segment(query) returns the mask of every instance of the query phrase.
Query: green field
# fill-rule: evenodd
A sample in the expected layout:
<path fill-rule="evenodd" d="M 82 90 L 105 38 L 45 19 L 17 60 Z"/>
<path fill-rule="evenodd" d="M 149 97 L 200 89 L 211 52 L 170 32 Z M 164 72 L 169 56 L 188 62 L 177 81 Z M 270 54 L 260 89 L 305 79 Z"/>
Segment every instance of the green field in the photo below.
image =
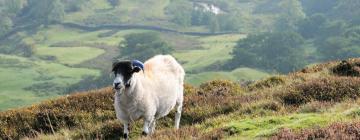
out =
<path fill-rule="evenodd" d="M 112 30 L 104 30 L 89 32 L 75 29 L 67 28 L 62 27 L 64 26 L 58 25 L 53 25 L 46 28 L 45 27 L 40 29 L 36 34 L 32 34 L 28 37 L 24 39 L 29 41 L 34 42 L 38 45 L 43 46 L 48 46 L 53 45 L 58 46 L 62 46 L 67 45 L 65 46 L 79 47 L 84 45 L 99 44 L 104 44 L 113 46 L 117 45 L 123 40 L 123 36 L 130 33 L 142 32 L 145 30 L 125 30 L 117 32 L 116 33 L 109 36 L 99 37 L 102 36 L 100 35 L 108 32 L 112 32 Z"/>
<path fill-rule="evenodd" d="M 65 28 L 59 25 L 54 25 L 46 27 L 40 28 L 39 31 L 24 38 L 25 41 L 32 42 L 36 48 L 34 58 L 11 57 L 13 59 L 22 61 L 18 63 L 27 65 L 26 69 L 18 70 L 17 74 L 12 74 L 16 67 L 11 65 L 10 66 L 1 68 L 1 78 L 12 82 L 0 83 L 1 94 L 0 109 L 4 109 L 27 105 L 37 102 L 41 100 L 54 97 L 61 93 L 59 89 L 60 87 L 64 89 L 69 86 L 81 80 L 85 75 L 98 76 L 100 71 L 86 68 L 69 68 L 94 59 L 101 55 L 108 54 L 106 47 L 117 47 L 125 35 L 133 33 L 148 32 L 144 30 L 122 30 L 118 31 L 104 30 L 90 32 L 74 29 Z M 191 84 L 198 85 L 203 82 L 216 79 L 227 79 L 236 81 L 243 80 L 256 80 L 268 76 L 268 74 L 254 69 L 244 68 L 240 68 L 230 72 L 220 71 L 222 72 L 216 72 L 204 70 L 205 68 L 215 64 L 221 62 L 231 59 L 230 53 L 237 40 L 246 36 L 241 34 L 221 35 L 215 36 L 201 37 L 178 35 L 171 35 L 170 39 L 167 34 L 162 34 L 163 38 L 170 43 L 174 43 L 174 39 L 183 43 L 175 44 L 175 51 L 173 54 L 183 65 L 187 72 L 198 71 L 202 71 L 199 73 L 187 74 L 186 81 Z M 54 88 L 58 89 L 57 93 L 42 93 L 47 95 L 38 96 L 34 91 L 23 90 L 25 88 L 34 85 L 38 86 L 45 82 L 55 85 L 55 87 L 49 87 L 47 90 Z M 195 46 L 186 46 L 189 40 L 193 42 L 197 42 Z M 2 59 L 9 58 L 10 56 L 6 55 L 2 55 Z M 112 33 L 103 37 L 102 35 L 112 31 Z M 39 77 L 45 77 L 44 80 L 37 78 Z M 15 75 L 10 77 L 7 75 Z M 105 60 L 110 62 L 112 60 Z M 23 82 L 26 84 L 19 84 Z M 97 65 L 95 62 L 93 65 Z"/>
<path fill-rule="evenodd" d="M 103 54 L 105 51 L 101 49 L 86 47 L 52 47 L 54 48 L 46 47 L 39 47 L 37 50 L 37 55 L 42 56 L 55 56 L 58 62 L 62 64 L 68 64 L 72 65 L 74 64 L 78 64 L 87 60 L 89 60 L 95 58 L 99 55 Z"/>
<path fill-rule="evenodd" d="M 344 114 L 340 112 L 334 113 L 304 113 L 284 115 L 274 115 L 270 116 L 254 117 L 236 118 L 236 116 L 230 115 L 224 118 L 216 118 L 220 120 L 211 120 L 214 122 L 208 122 L 204 124 L 211 123 L 216 124 L 215 128 L 223 128 L 238 134 L 226 138 L 230 140 L 245 139 L 249 139 L 270 137 L 280 131 L 281 129 L 286 128 L 294 130 L 299 130 L 309 128 L 324 127 L 335 122 L 345 122 L 348 120 L 354 119 L 353 118 Z M 212 131 L 209 129 L 205 131 Z"/>
<path fill-rule="evenodd" d="M 241 81 L 254 80 L 258 80 L 266 77 L 270 75 L 269 74 L 265 72 L 260 71 L 255 69 L 245 68 L 239 68 L 229 72 L 218 71 L 214 72 L 204 72 L 197 74 L 188 74 L 186 78 L 186 81 L 194 85 L 199 85 L 202 83 L 213 80 L 219 79 L 223 79 L 235 81 Z"/>
<path fill-rule="evenodd" d="M 4 109 L 16 107 L 28 104 L 56 96 L 60 93 L 60 87 L 64 89 L 69 86 L 78 82 L 85 76 L 98 76 L 101 70 L 89 69 L 90 65 L 98 65 L 99 61 L 95 60 L 105 55 L 110 55 L 106 60 L 100 59 L 102 61 L 111 62 L 110 57 L 118 57 L 117 53 L 112 52 L 123 40 L 125 35 L 133 33 L 148 32 L 147 30 L 110 30 L 88 31 L 70 28 L 59 25 L 50 25 L 46 26 L 41 26 L 32 32 L 21 32 L 13 36 L 8 45 L 13 45 L 18 42 L 15 38 L 34 45 L 36 49 L 34 55 L 30 58 L 15 57 L 11 59 L 20 59 L 25 62 L 19 62 L 27 65 L 25 69 L 18 70 L 17 74 L 11 74 L 16 68 L 11 65 L 8 67 L 1 67 L 1 78 L 11 82 L 4 82 L 0 83 L 1 94 L 0 105 L 0 109 Z M 202 37 L 182 35 L 169 33 L 160 33 L 163 39 L 173 45 L 175 49 L 173 55 L 181 62 L 187 73 L 186 81 L 191 84 L 198 85 L 203 82 L 216 79 L 227 79 L 236 81 L 245 80 L 256 80 L 268 76 L 267 73 L 253 69 L 245 68 L 240 68 L 230 72 L 222 71 L 217 72 L 207 68 L 218 63 L 223 63 L 231 58 L 230 54 L 237 40 L 247 37 L 245 34 L 234 34 Z M 166 7 L 170 4 L 171 0 L 147 1 L 138 0 L 134 1 L 122 1 L 119 7 L 113 7 L 105 0 L 90 0 L 76 12 L 65 13 L 64 22 L 70 22 L 82 24 L 129 24 L 154 25 L 174 29 L 181 31 L 193 31 L 208 32 L 204 26 L 196 26 L 182 27 L 169 22 L 170 17 L 166 13 Z M 45 82 L 58 86 L 48 88 L 49 91 L 54 88 L 58 90 L 56 93 L 45 93 L 41 96 L 35 95 L 41 93 L 23 89 L 34 85 L 38 86 Z M 247 7 L 245 12 L 250 12 L 253 7 Z M 2 59 L 11 57 L 3 54 Z M 19 84 L 24 80 L 27 84 Z M 58 70 L 55 74 L 53 70 Z M 10 77 L 7 75 L 15 75 Z"/>
<path fill-rule="evenodd" d="M 100 74 L 98 70 L 89 69 L 85 68 L 71 68 L 60 64 L 42 61 L 43 60 L 36 60 L 20 57 L 5 55 L 0 55 L 0 99 L 0 110 L 28 105 L 38 102 L 42 100 L 59 96 L 61 89 L 66 89 L 66 87 L 79 81 L 85 76 L 97 76 Z M 39 93 L 28 89 L 34 86 L 39 86 Z M 41 85 L 46 85 L 46 87 L 42 87 Z"/>
<path fill-rule="evenodd" d="M 237 40 L 238 40 L 247 36 L 245 35 L 239 34 L 236 34 L 232 35 L 224 35 L 205 37 L 200 37 L 196 38 L 200 43 L 201 49 L 191 50 L 183 50 L 176 52 L 173 54 L 179 61 L 184 63 L 183 66 L 186 70 L 187 71 L 192 71 L 202 69 L 210 65 L 218 62 L 222 62 L 228 60 L 232 58 L 230 54 L 231 51 Z"/>

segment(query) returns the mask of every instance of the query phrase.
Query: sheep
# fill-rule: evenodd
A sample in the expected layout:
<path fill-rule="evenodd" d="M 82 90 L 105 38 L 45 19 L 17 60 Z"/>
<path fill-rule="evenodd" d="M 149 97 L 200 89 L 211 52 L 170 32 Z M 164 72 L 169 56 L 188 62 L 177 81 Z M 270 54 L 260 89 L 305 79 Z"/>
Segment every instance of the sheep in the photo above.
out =
<path fill-rule="evenodd" d="M 142 134 L 146 136 L 153 133 L 155 129 L 156 120 L 167 115 L 174 107 L 176 108 L 175 121 L 175 128 L 178 129 L 180 121 L 183 102 L 183 88 L 185 73 L 181 65 L 170 55 L 157 55 L 148 60 L 144 64 L 141 62 L 136 60 L 130 61 L 120 61 L 114 62 L 112 70 L 115 75 L 113 86 L 115 90 L 115 96 L 114 105 L 117 119 L 124 124 L 124 133 L 123 137 L 128 140 L 129 136 L 129 128 L 130 122 L 140 119 L 144 119 L 144 125 Z"/>

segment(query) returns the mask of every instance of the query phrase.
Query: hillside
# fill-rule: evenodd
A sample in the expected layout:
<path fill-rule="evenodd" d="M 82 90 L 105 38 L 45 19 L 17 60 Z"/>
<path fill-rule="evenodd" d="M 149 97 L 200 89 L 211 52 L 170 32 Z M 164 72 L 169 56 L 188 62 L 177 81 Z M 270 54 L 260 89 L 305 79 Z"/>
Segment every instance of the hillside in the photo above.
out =
<path fill-rule="evenodd" d="M 186 82 L 191 85 L 198 86 L 205 82 L 218 79 L 224 79 L 236 82 L 247 82 L 261 79 L 272 75 L 289 73 L 299 70 L 305 66 L 332 60 L 340 60 L 360 56 L 360 19 L 359 4 L 358 0 L 320 0 L 316 1 L 310 0 L 50 0 L 0 0 L 0 79 L 4 79 L 0 84 L 0 111 L 26 106 L 74 92 L 103 88 L 113 81 L 109 74 L 112 61 L 116 59 L 141 59 L 137 56 L 146 58 L 162 53 L 171 54 L 183 65 L 187 73 Z M 123 53 L 128 48 L 136 48 L 140 42 L 125 47 L 128 35 L 152 34 L 160 37 L 155 40 L 148 40 L 142 46 L 151 50 Z M 168 53 L 156 47 L 160 44 L 168 47 Z M 159 43 L 155 45 L 147 42 Z M 138 52 L 149 52 L 143 54 Z"/>
<path fill-rule="evenodd" d="M 183 3 L 166 0 L 135 1 L 129 0 L 122 0 L 119 6 L 113 6 L 108 0 L 72 1 L 63 0 L 52 3 L 45 1 L 17 0 L 16 1 L 0 0 L 0 16 L 10 17 L 9 27 L 6 31 L 0 28 L 0 78 L 10 82 L 0 84 L 0 110 L 5 110 L 33 104 L 43 100 L 57 97 L 69 92 L 89 90 L 95 88 L 101 88 L 111 82 L 108 73 L 114 59 L 121 58 L 119 44 L 124 41 L 124 36 L 135 33 L 142 33 L 152 31 L 160 33 L 163 40 L 172 45 L 175 50 L 172 54 L 184 65 L 189 77 L 187 82 L 194 85 L 198 85 L 208 80 L 212 80 L 220 78 L 232 80 L 254 80 L 262 78 L 268 75 L 265 71 L 252 68 L 240 68 L 241 70 L 226 71 L 214 70 L 208 67 L 227 61 L 232 58 L 229 53 L 238 40 L 247 36 L 236 31 L 224 31 L 234 33 L 222 35 L 212 34 L 205 25 L 192 25 L 184 26 L 173 22 L 174 15 L 169 10 L 178 8 L 179 5 L 192 6 L 194 2 L 190 1 Z M 160 32 L 156 30 L 149 30 L 142 28 L 99 28 L 93 31 L 95 27 L 109 25 L 120 26 L 124 25 L 133 26 L 148 26 L 152 28 L 170 29 L 178 32 Z M 54 22 L 46 21 L 45 16 L 56 16 L 45 14 L 50 13 L 45 7 L 57 3 L 60 13 Z M 188 35 L 177 33 L 180 32 L 208 33 L 207 36 Z M 246 74 L 254 75 L 235 79 L 240 75 Z M 25 81 L 19 80 L 18 76 L 23 77 Z M 27 65 L 21 68 L 17 65 Z M 8 27 L 3 25 L 0 21 L 1 27 Z M 210 55 L 212 59 L 205 59 Z M 11 73 L 19 70 L 15 75 Z M 247 3 L 235 3 L 241 5 Z M 75 24 L 79 26 L 67 26 Z M 214 73 L 217 77 L 211 77 Z"/>
<path fill-rule="evenodd" d="M 149 137 L 140 137 L 141 122 L 136 122 L 135 126 L 131 127 L 131 138 L 138 139 L 244 139 L 264 138 L 269 139 L 317 139 L 334 139 L 339 138 L 360 139 L 360 126 L 359 118 L 360 96 L 360 57 L 343 61 L 334 61 L 315 65 L 287 75 L 274 76 L 248 84 L 241 84 L 223 80 L 217 80 L 201 84 L 198 88 L 185 84 L 185 98 L 184 111 L 181 122 L 181 128 L 176 131 L 172 128 L 174 114 L 172 113 L 159 121 L 156 133 Z M 110 86 L 108 88 L 73 94 L 44 102 L 30 107 L 2 112 L 0 114 L 0 137 L 4 139 L 17 139 L 25 137 L 29 139 L 65 139 L 69 138 L 78 139 L 119 139 L 122 132 L 122 125 L 115 118 L 113 106 L 113 91 Z"/>

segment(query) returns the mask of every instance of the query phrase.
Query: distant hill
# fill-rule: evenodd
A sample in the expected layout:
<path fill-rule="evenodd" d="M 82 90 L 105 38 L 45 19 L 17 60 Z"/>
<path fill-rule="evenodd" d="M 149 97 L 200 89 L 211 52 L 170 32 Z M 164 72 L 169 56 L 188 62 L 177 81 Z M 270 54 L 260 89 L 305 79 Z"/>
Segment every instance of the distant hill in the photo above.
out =
<path fill-rule="evenodd" d="M 162 40 L 166 41 L 174 47 L 173 55 L 182 63 L 189 74 L 189 83 L 197 85 L 208 80 L 212 80 L 216 77 L 197 78 L 201 75 L 208 75 L 209 72 L 221 75 L 227 79 L 235 79 L 230 71 L 214 70 L 208 67 L 219 64 L 231 59 L 230 52 L 237 40 L 246 37 L 246 34 L 240 34 L 240 32 L 248 33 L 252 29 L 260 29 L 260 27 L 248 28 L 244 26 L 254 26 L 249 22 L 242 22 L 241 27 L 234 23 L 240 22 L 232 19 L 237 11 L 249 14 L 255 3 L 251 2 L 223 1 L 201 1 L 145 0 L 80 0 L 73 1 L 68 0 L 0 0 L 0 14 L 1 18 L 0 25 L 0 79 L 12 82 L 0 83 L 0 111 L 27 105 L 60 96 L 69 92 L 80 91 L 103 87 L 110 83 L 109 72 L 112 60 L 118 58 L 121 51 L 119 45 L 127 34 L 155 31 L 160 32 Z M 210 17 L 216 20 L 232 23 L 237 26 L 226 29 L 220 30 L 220 26 L 213 26 L 214 30 L 210 31 Z M 266 72 L 251 68 L 244 71 L 235 72 L 261 74 L 250 76 L 242 80 L 253 80 L 267 76 Z M 220 13 L 213 13 L 211 7 L 220 10 Z M 255 16 L 251 20 L 259 19 L 264 16 Z M 202 59 L 211 54 L 212 59 Z M 225 15 L 234 15 L 225 20 Z M 217 33 L 223 32 L 232 33 L 223 35 Z M 20 76 L 24 80 L 18 80 Z M 244 7 L 239 10 L 238 6 Z M 14 70 L 18 73 L 13 74 Z"/>
<path fill-rule="evenodd" d="M 155 134 L 149 137 L 140 137 L 142 123 L 137 121 L 131 129 L 131 139 L 216 139 L 220 138 L 231 139 L 247 139 L 262 138 L 281 139 L 286 138 L 323 139 L 348 138 L 359 139 L 360 127 L 359 123 L 360 89 L 360 58 L 355 58 L 342 61 L 334 61 L 315 65 L 287 75 L 274 76 L 251 83 L 240 84 L 224 80 L 217 80 L 201 84 L 198 88 L 185 84 L 185 100 L 184 111 L 181 122 L 181 128 L 176 131 L 172 128 L 174 113 L 160 120 Z M 10 110 L 0 113 L 0 138 L 5 139 L 17 139 L 25 137 L 32 139 L 119 139 L 122 133 L 122 126 L 116 119 L 113 107 L 113 93 L 111 86 L 107 88 L 72 94 L 20 109 Z"/>

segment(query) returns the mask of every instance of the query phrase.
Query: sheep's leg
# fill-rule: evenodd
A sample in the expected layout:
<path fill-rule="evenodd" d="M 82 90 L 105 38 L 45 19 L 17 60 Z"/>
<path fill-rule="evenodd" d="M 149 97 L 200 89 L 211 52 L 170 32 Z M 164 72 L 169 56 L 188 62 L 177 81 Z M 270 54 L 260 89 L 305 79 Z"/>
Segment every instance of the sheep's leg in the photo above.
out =
<path fill-rule="evenodd" d="M 143 136 L 147 136 L 149 133 L 149 128 L 151 121 L 147 119 L 144 120 L 144 125 L 142 134 Z"/>
<path fill-rule="evenodd" d="M 177 103 L 176 109 L 175 120 L 175 128 L 178 129 L 179 127 L 181 115 L 182 109 L 182 102 L 178 102 L 180 103 Z"/>
<path fill-rule="evenodd" d="M 129 123 L 127 122 L 125 123 L 124 124 L 124 133 L 123 131 L 124 135 L 123 133 L 123 138 L 127 140 L 129 139 Z"/>
<path fill-rule="evenodd" d="M 156 124 L 156 119 L 154 119 L 150 124 L 150 134 L 154 133 Z"/>

